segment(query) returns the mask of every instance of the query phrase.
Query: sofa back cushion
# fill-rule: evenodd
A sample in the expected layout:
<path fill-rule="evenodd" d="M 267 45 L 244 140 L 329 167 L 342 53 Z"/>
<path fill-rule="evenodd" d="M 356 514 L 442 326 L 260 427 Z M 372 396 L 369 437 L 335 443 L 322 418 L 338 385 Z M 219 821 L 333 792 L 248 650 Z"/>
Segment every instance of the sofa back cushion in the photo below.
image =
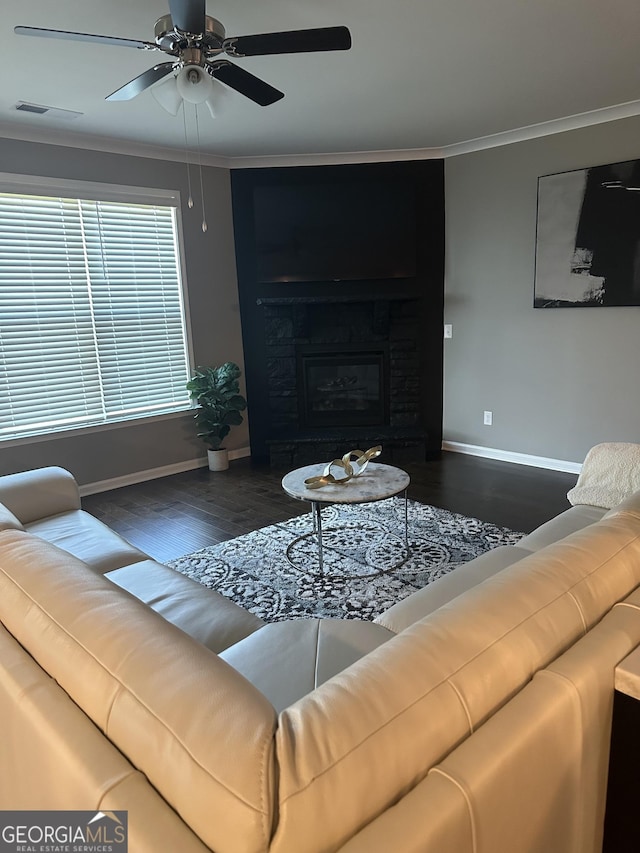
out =
<path fill-rule="evenodd" d="M 640 582 L 640 523 L 633 516 L 622 514 L 595 524 L 504 569 L 409 628 L 281 713 L 276 741 L 280 778 L 280 817 L 273 850 L 302 852 L 338 848 L 356 831 L 407 793 L 429 770 L 521 689 L 538 670 L 549 664 Z"/>
<path fill-rule="evenodd" d="M 186 825 L 146 779 L 99 730 L 61 688 L 32 658 L 0 624 L 0 718 L 2 722 L 2 771 L 0 775 L 0 808 L 16 810 L 128 810 L 127 834 L 131 851 L 152 853 L 168 850 L 184 853 L 208 853 L 209 849 Z M 23 844 L 21 849 L 45 850 L 46 844 Z M 57 850 L 70 850 L 72 845 L 60 844 Z M 57 849 L 55 844 L 49 844 L 49 850 Z"/>
<path fill-rule="evenodd" d="M 274 773 L 273 740 L 276 719 L 273 708 L 256 689 L 214 654 L 134 598 L 63 551 L 22 531 L 0 532 L 0 621 L 121 751 L 148 779 L 208 847 L 224 853 L 265 850 L 272 830 Z"/>
<path fill-rule="evenodd" d="M 344 853 L 369 853 L 373 849 L 428 851 L 436 853 L 519 853 L 602 853 L 602 843 L 615 664 L 640 642 L 640 614 L 637 592 L 613 609 L 590 631 L 547 668 L 538 672 L 530 683 L 453 752 L 393 808 L 388 810 L 343 847 Z"/>

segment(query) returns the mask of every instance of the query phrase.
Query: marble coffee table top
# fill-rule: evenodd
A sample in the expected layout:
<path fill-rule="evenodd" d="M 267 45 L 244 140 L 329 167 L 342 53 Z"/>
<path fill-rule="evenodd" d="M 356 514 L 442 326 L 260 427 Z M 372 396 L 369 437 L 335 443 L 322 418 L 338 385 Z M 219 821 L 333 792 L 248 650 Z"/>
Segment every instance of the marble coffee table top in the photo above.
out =
<path fill-rule="evenodd" d="M 310 477 L 323 475 L 327 463 L 314 464 L 299 468 L 285 475 L 282 481 L 282 486 L 286 493 L 295 499 L 313 502 L 341 503 L 345 504 L 373 502 L 397 495 L 405 490 L 411 481 L 409 475 L 400 468 L 384 464 L 370 462 L 364 472 L 343 485 L 331 484 L 310 490 L 303 482 Z M 334 470 L 334 474 L 337 478 L 340 472 Z"/>

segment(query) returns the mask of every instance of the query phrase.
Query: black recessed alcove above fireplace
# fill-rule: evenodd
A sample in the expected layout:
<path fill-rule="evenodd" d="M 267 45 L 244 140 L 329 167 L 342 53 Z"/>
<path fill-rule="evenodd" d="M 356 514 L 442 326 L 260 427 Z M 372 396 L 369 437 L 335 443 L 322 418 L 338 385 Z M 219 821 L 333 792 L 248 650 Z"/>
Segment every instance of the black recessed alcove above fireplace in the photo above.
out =
<path fill-rule="evenodd" d="M 439 453 L 442 439 L 442 337 L 444 274 L 444 164 L 440 159 L 411 162 L 231 170 L 237 270 L 252 459 L 286 467 L 329 461 L 352 449 L 382 444 L 384 461 L 394 464 Z"/>
<path fill-rule="evenodd" d="M 387 424 L 388 412 L 388 393 L 386 361 L 386 349 L 336 350 L 334 347 L 300 346 L 297 353 L 300 418 L 301 427 L 381 426 Z"/>

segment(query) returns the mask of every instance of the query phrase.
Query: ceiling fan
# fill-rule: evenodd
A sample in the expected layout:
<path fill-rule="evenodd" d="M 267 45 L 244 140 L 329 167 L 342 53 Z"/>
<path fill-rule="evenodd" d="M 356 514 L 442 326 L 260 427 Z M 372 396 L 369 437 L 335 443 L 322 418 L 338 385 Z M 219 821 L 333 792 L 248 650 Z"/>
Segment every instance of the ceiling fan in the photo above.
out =
<path fill-rule="evenodd" d="M 23 26 L 14 27 L 15 34 L 110 45 L 163 52 L 171 57 L 171 61 L 163 62 L 147 70 L 106 97 L 108 101 L 129 100 L 171 74 L 172 87 L 156 99 L 170 112 L 176 114 L 183 99 L 193 103 L 207 102 L 211 109 L 212 77 L 262 106 L 267 106 L 283 98 L 284 93 L 221 56 L 241 57 L 320 51 L 346 50 L 351 47 L 351 36 L 347 27 L 341 26 L 231 37 L 226 37 L 225 26 L 205 12 L 205 0 L 169 0 L 169 14 L 160 17 L 155 24 L 154 43 L 141 40 Z"/>

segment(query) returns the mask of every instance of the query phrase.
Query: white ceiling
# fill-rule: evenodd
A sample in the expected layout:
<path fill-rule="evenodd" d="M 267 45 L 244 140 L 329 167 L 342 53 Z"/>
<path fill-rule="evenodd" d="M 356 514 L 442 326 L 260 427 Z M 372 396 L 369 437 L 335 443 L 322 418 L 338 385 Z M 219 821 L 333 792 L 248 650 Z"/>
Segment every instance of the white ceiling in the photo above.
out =
<path fill-rule="evenodd" d="M 578 123 L 640 112 L 640 4 L 635 0 L 367 0 L 207 0 L 207 13 L 221 20 L 229 36 L 346 24 L 352 32 L 351 51 L 238 59 L 234 61 L 286 93 L 285 99 L 263 108 L 218 83 L 219 111 L 214 120 L 202 106 L 199 120 L 201 149 L 207 157 L 234 158 L 437 150 L 485 137 L 589 112 Z M 0 91 L 0 136 L 63 142 L 116 150 L 175 149 L 178 158 L 184 148 L 183 118 L 167 115 L 148 90 L 130 102 L 106 102 L 103 97 L 153 65 L 168 59 L 163 54 L 118 47 L 15 36 L 15 24 L 152 40 L 155 20 L 169 10 L 165 0 L 4 0 L 2 19 L 3 62 Z M 75 121 L 21 114 L 14 107 L 18 100 L 83 112 Z M 195 142 L 195 122 L 189 122 L 190 148 Z"/>

